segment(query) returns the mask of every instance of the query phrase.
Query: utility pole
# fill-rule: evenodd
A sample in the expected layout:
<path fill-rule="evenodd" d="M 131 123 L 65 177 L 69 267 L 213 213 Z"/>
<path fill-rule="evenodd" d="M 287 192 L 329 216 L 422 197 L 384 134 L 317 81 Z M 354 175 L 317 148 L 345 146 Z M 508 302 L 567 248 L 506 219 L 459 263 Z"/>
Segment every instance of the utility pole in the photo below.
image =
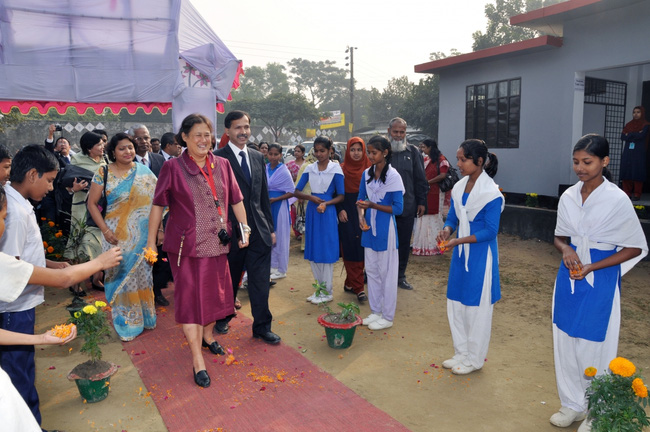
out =
<path fill-rule="evenodd" d="M 355 47 L 348 46 L 345 52 L 347 54 L 349 51 L 349 56 L 345 56 L 347 61 L 349 58 L 349 63 L 346 63 L 346 66 L 350 65 L 350 110 L 348 124 L 349 122 L 348 133 L 348 139 L 352 137 L 354 126 L 354 69 L 354 62 L 353 58 L 354 50 L 359 48 Z"/>

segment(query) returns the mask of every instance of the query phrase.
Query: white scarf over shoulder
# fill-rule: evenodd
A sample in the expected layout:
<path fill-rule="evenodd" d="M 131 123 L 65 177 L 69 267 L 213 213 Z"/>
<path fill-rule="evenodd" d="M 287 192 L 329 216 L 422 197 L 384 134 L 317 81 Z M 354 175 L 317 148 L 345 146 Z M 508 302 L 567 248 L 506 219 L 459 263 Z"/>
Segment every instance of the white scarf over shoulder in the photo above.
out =
<path fill-rule="evenodd" d="M 459 180 L 453 188 L 451 196 L 454 202 L 454 209 L 459 221 L 458 233 L 457 238 L 471 236 L 470 223 L 483 208 L 486 205 L 495 199 L 503 196 L 497 185 L 488 174 L 483 171 L 476 181 L 470 193 L 465 205 L 462 204 L 464 192 L 470 176 L 466 176 Z M 465 270 L 469 272 L 468 265 L 470 250 L 470 243 L 464 243 L 461 248 L 458 248 L 458 255 L 461 256 L 461 252 L 465 252 Z M 501 211 L 503 211 L 505 204 L 505 200 L 502 200 Z"/>
<path fill-rule="evenodd" d="M 309 173 L 309 182 L 312 193 L 325 194 L 335 175 L 339 174 L 343 175 L 340 165 L 330 160 L 325 170 L 319 172 L 318 166 L 318 162 L 315 162 L 309 165 L 305 168 L 305 172 Z"/>
<path fill-rule="evenodd" d="M 643 251 L 640 255 L 621 263 L 621 277 L 648 254 L 648 245 L 639 220 L 629 199 L 625 193 L 607 179 L 603 179 L 603 183 L 590 194 L 583 204 L 581 193 L 583 182 L 579 182 L 569 188 L 564 192 L 559 201 L 555 236 L 570 237 L 571 243 L 577 247 L 577 254 L 582 264 L 591 264 L 590 248 L 610 250 L 615 246 L 618 252 L 624 248 L 638 248 Z M 593 287 L 594 276 L 592 271 L 584 278 Z"/>
<path fill-rule="evenodd" d="M 364 170 L 363 180 L 366 184 L 366 190 L 368 198 L 371 202 L 379 203 L 384 198 L 386 193 L 399 191 L 404 194 L 405 190 L 401 176 L 396 170 L 389 165 L 385 183 L 380 180 L 374 180 L 367 184 L 369 177 L 369 169 Z M 377 209 L 370 209 L 371 227 L 373 236 L 376 236 L 376 221 Z"/>

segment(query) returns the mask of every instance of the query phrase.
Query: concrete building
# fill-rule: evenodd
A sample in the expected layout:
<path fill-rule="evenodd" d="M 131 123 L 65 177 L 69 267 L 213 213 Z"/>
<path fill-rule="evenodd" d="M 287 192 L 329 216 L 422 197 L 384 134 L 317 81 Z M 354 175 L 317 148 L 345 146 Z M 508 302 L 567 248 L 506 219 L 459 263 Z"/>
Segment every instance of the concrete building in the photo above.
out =
<path fill-rule="evenodd" d="M 466 138 L 482 138 L 499 157 L 499 171 L 495 180 L 506 191 L 522 193 L 533 192 L 556 197 L 563 186 L 578 181 L 572 170 L 571 151 L 574 144 L 585 133 L 594 132 L 602 134 L 610 141 L 611 165 L 614 181 L 618 181 L 621 147 L 620 133 L 625 123 L 632 119 L 632 107 L 643 104 L 650 111 L 650 0 L 569 0 L 568 1 L 512 17 L 509 23 L 542 31 L 546 36 L 416 65 L 415 72 L 439 74 L 440 80 L 439 144 L 443 153 L 452 159 L 459 144 Z"/>

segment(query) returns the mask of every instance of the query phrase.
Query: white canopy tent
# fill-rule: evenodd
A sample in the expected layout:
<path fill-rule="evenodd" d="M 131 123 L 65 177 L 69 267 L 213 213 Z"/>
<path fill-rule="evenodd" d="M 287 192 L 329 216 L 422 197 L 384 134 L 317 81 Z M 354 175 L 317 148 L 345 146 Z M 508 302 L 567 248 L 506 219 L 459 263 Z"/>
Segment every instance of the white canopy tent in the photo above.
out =
<path fill-rule="evenodd" d="M 140 106 L 149 113 L 154 106 L 165 112 L 173 106 L 174 130 L 187 113 L 200 112 L 215 120 L 215 105 L 227 101 L 231 89 L 238 86 L 241 64 L 187 0 L 0 0 L 0 112 L 6 112 L 16 105 L 24 112 L 35 105 L 44 114 L 52 105 L 62 112 L 72 105 L 82 112 L 90 106 L 98 113 L 109 107 L 115 113 L 126 106 L 131 113 Z"/>

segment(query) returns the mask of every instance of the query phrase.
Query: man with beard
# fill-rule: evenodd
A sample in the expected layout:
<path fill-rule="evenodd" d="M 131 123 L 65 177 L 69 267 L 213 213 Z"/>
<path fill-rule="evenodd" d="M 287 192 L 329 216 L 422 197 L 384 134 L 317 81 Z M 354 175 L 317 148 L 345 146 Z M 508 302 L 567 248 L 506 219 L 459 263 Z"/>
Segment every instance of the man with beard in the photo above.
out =
<path fill-rule="evenodd" d="M 163 156 L 157 153 L 152 153 L 151 142 L 151 138 L 147 127 L 141 124 L 136 124 L 129 129 L 128 133 L 135 140 L 136 146 L 136 151 L 135 162 L 145 164 L 153 173 L 157 178 L 165 160 Z"/>
<path fill-rule="evenodd" d="M 405 190 L 403 211 L 400 216 L 396 216 L 399 256 L 398 287 L 407 290 L 413 290 L 412 286 L 406 279 L 405 273 L 410 253 L 411 239 L 415 218 L 424 215 L 429 186 L 425 175 L 423 158 L 418 148 L 407 143 L 406 136 L 407 123 L 404 119 L 397 117 L 389 121 L 388 133 L 392 148 L 391 166 L 396 169 L 402 178 Z"/>
<path fill-rule="evenodd" d="M 248 290 L 253 320 L 252 337 L 260 339 L 269 344 L 278 344 L 282 339 L 271 331 L 272 316 L 268 302 L 270 285 L 269 280 L 272 246 L 275 242 L 275 237 L 264 162 L 262 154 L 248 147 L 247 143 L 251 133 L 249 113 L 241 111 L 232 111 L 226 115 L 224 122 L 226 135 L 230 138 L 228 144 L 214 152 L 215 154 L 228 160 L 243 195 L 243 200 L 246 211 L 248 224 L 251 230 L 249 246 L 240 250 L 236 241 L 232 241 L 228 259 L 234 292 L 234 298 L 237 298 L 237 293 L 243 271 L 248 270 Z M 227 333 L 229 318 L 216 322 L 215 329 L 220 334 Z M 237 236 L 238 226 L 233 226 L 233 236 Z M 237 220 L 232 213 L 228 220 Z"/>

